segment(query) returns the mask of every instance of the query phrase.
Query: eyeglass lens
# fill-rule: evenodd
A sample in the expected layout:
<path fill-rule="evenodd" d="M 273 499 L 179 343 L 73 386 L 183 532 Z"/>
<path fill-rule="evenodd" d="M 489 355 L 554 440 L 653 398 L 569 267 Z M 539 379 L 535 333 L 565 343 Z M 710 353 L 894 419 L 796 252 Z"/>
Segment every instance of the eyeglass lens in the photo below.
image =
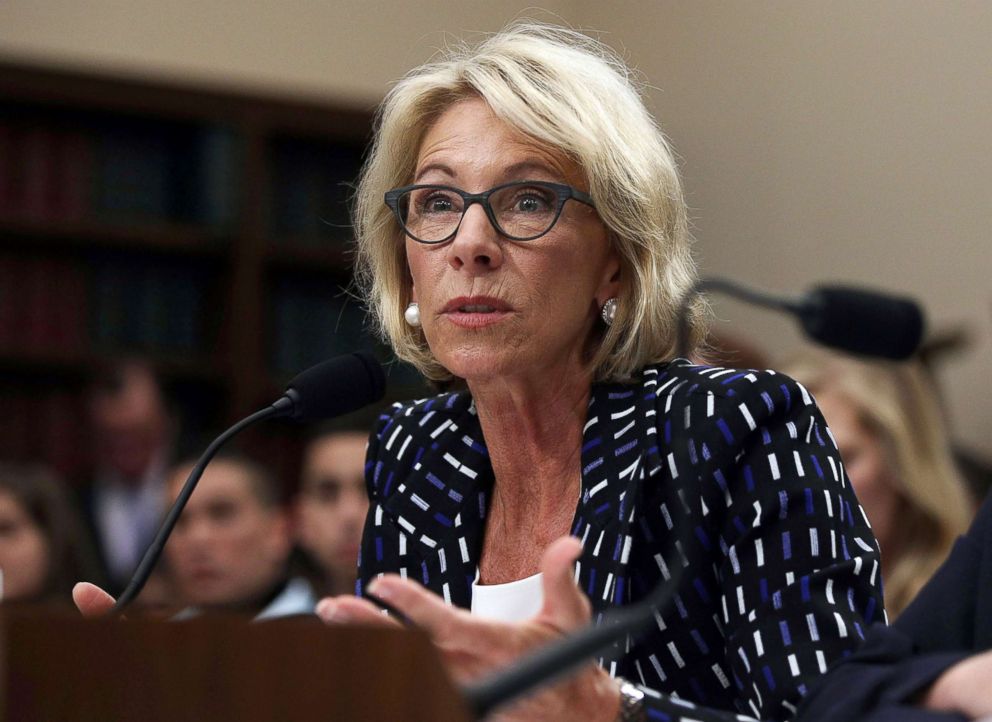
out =
<path fill-rule="evenodd" d="M 553 190 L 537 185 L 515 185 L 502 188 L 489 195 L 489 202 L 499 230 L 507 236 L 518 238 L 531 238 L 544 234 L 554 225 L 559 209 L 559 197 Z M 411 190 L 399 197 L 399 205 L 406 229 L 417 238 L 428 242 L 445 240 L 455 232 L 465 211 L 464 199 L 450 189 L 430 187 Z"/>

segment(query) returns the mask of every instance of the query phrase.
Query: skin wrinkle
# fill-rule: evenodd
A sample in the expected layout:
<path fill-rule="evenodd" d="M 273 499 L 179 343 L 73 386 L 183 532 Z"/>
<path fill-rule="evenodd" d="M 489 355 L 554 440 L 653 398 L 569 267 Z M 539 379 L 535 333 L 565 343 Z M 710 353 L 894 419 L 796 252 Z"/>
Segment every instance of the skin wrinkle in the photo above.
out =
<path fill-rule="evenodd" d="M 567 202 L 557 223 L 544 237 L 528 242 L 511 242 L 498 234 L 481 208 L 469 207 L 456 236 L 445 244 L 427 245 L 405 240 L 414 298 L 420 305 L 424 333 L 436 358 L 455 375 L 465 379 L 473 395 L 497 480 L 480 565 L 484 583 L 518 580 L 535 573 L 547 543 L 569 532 L 579 491 L 581 442 L 592 377 L 588 351 L 603 301 L 618 294 L 620 265 L 604 224 L 589 205 Z M 581 169 L 562 154 L 550 151 L 500 121 L 480 98 L 471 98 L 452 105 L 425 134 L 418 164 L 417 182 L 454 184 L 476 193 L 511 180 L 535 179 L 565 182 L 584 190 L 588 188 Z M 490 327 L 467 329 L 454 325 L 441 310 L 453 297 L 489 295 L 510 303 L 512 311 Z"/>

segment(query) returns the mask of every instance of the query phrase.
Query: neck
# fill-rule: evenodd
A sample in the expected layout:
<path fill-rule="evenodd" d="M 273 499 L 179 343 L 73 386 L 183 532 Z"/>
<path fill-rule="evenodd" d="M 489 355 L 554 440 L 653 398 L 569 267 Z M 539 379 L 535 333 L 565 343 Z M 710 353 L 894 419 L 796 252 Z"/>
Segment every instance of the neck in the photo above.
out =
<path fill-rule="evenodd" d="M 494 502 L 540 520 L 546 510 L 561 508 L 562 499 L 578 493 L 583 425 L 586 421 L 592 375 L 587 369 L 577 373 L 547 374 L 538 379 L 501 378 L 487 383 L 469 383 L 495 475 Z"/>

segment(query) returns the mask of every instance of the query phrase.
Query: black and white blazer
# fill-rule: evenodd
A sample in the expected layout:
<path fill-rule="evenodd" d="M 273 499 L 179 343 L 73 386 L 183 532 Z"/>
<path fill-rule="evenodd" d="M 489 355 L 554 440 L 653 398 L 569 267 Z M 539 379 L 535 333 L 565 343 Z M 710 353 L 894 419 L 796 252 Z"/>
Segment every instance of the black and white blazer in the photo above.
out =
<path fill-rule="evenodd" d="M 672 574 L 665 559 L 679 559 L 684 568 L 671 604 L 657 612 L 654 630 L 634 643 L 619 644 L 599 662 L 612 674 L 625 677 L 645 687 L 651 720 L 789 719 L 810 684 L 832 661 L 856 648 L 870 622 L 884 619 L 877 545 L 843 470 L 835 444 L 814 401 L 801 385 L 777 373 L 702 367 L 678 360 L 645 368 L 633 385 L 596 384 L 591 391 L 581 455 L 581 492 L 571 532 L 584 542 L 576 576 L 597 617 L 606 609 L 635 602 Z M 469 608 L 494 477 L 471 396 L 461 391 L 397 405 L 381 417 L 369 443 L 366 474 L 371 504 L 361 547 L 357 593 L 375 576 L 391 571 L 417 580 L 452 604 Z"/>

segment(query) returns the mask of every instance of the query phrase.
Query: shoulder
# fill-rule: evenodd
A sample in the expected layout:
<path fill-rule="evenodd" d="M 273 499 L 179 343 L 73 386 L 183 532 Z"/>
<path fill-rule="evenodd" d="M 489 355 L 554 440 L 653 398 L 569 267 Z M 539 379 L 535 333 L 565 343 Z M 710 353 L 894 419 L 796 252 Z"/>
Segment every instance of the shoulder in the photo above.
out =
<path fill-rule="evenodd" d="M 773 414 L 778 411 L 789 412 L 807 407 L 815 409 L 815 403 L 810 393 L 799 383 L 787 376 L 772 370 L 738 369 L 694 364 L 684 359 L 677 359 L 668 363 L 648 366 L 643 369 L 633 385 L 641 390 L 646 401 L 653 403 L 659 413 L 669 414 L 674 410 L 697 404 L 705 404 L 708 418 L 714 416 L 718 409 L 734 409 L 755 419 Z"/>
<path fill-rule="evenodd" d="M 478 424 L 471 396 L 466 392 L 452 392 L 415 400 L 396 402 L 380 414 L 369 438 L 366 460 L 366 480 L 371 496 L 377 492 L 379 478 L 397 474 L 405 476 L 425 450 L 449 443 L 455 433 L 466 431 L 461 427 Z"/>
<path fill-rule="evenodd" d="M 391 435 L 398 433 L 397 429 L 401 426 L 423 429 L 428 434 L 436 432 L 439 425 L 450 425 L 453 421 L 472 409 L 472 401 L 468 392 L 451 392 L 414 400 L 396 402 L 380 414 L 374 427 L 370 439 L 370 446 L 376 443 L 387 443 Z"/>

